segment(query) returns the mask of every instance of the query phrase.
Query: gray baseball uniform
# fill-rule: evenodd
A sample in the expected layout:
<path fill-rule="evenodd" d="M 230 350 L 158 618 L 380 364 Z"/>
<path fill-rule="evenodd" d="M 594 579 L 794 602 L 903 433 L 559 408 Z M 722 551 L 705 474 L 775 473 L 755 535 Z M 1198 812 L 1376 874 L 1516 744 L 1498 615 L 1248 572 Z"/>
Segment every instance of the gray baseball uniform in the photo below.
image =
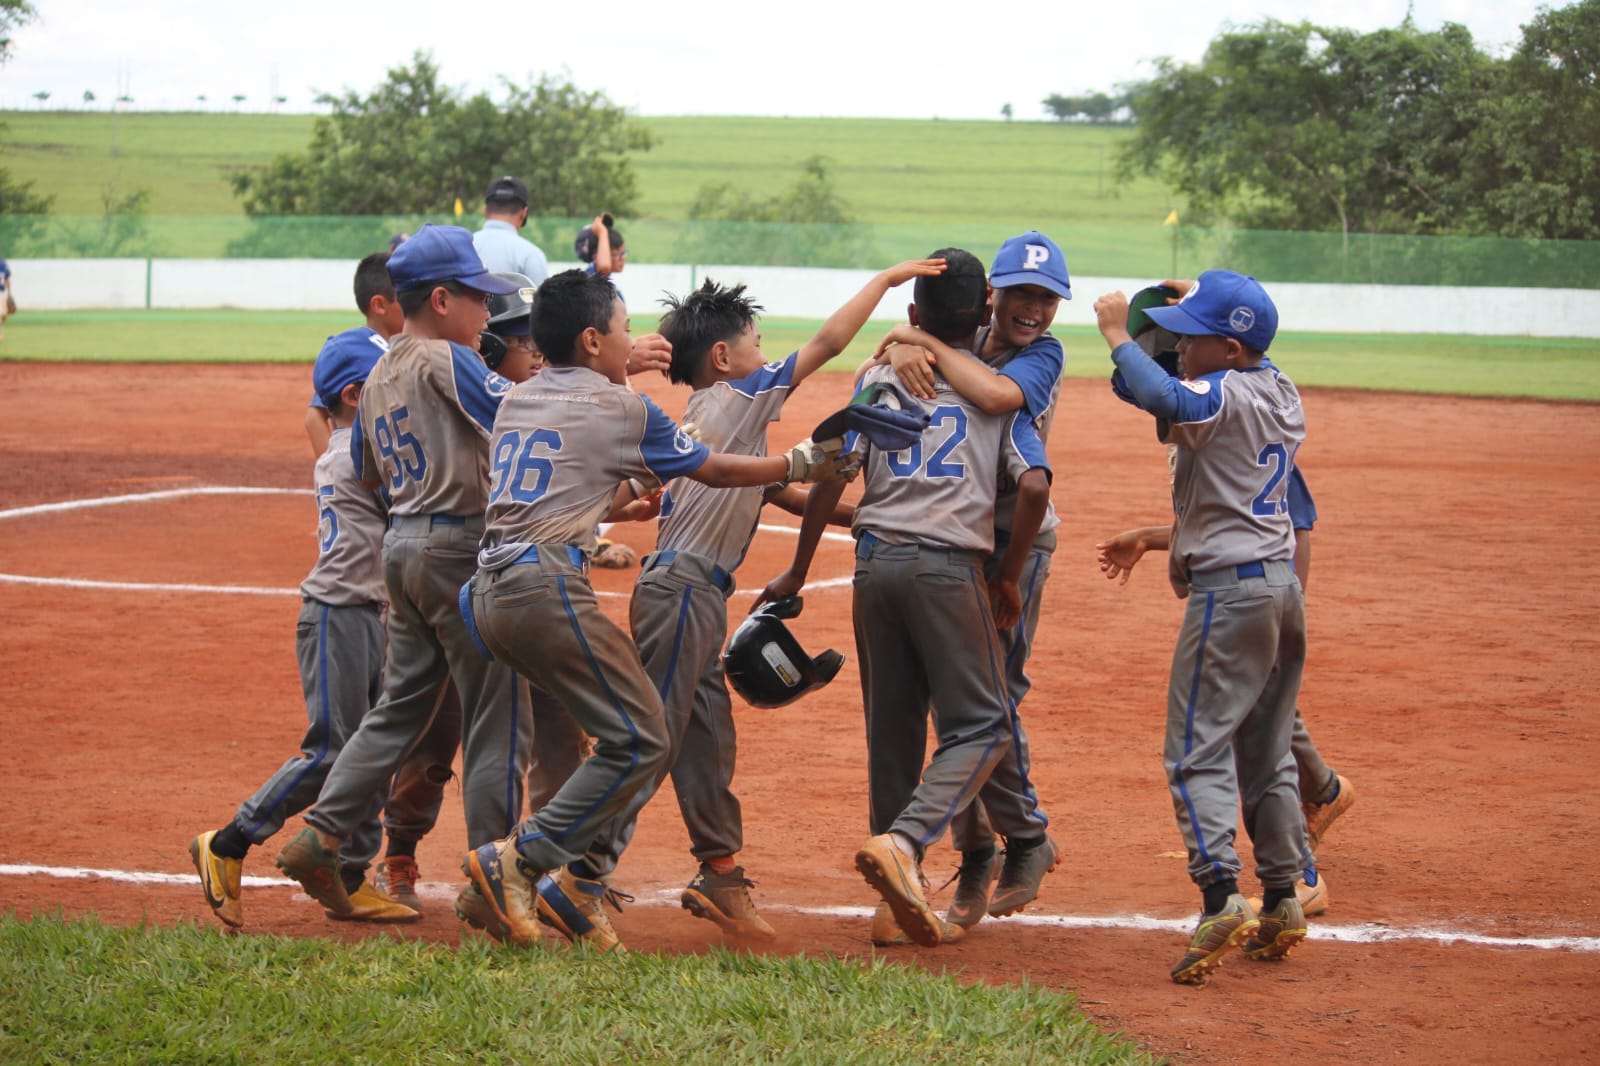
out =
<path fill-rule="evenodd" d="M 736 728 L 720 655 L 728 633 L 727 602 L 735 587 L 733 572 L 741 564 L 756 530 L 765 491 L 760 487 L 718 489 L 681 476 L 668 486 L 659 523 L 657 550 L 645 558 L 630 604 L 630 627 L 645 669 L 662 698 L 671 754 L 660 776 L 639 793 L 617 824 L 606 828 L 591 849 L 590 865 L 600 874 L 610 873 L 633 832 L 638 814 L 669 770 L 694 857 L 702 861 L 735 855 L 743 848 L 741 805 L 731 789 L 736 760 Z M 742 379 L 718 382 L 691 394 L 684 420 L 696 425 L 701 441 L 715 451 L 754 456 L 767 455 L 767 426 L 778 418 L 792 387 L 797 352 Z"/>
<path fill-rule="evenodd" d="M 390 601 L 389 650 L 383 697 L 342 752 L 307 821 L 318 829 L 346 837 L 372 795 L 383 791 L 408 751 L 439 713 L 452 679 L 462 707 L 463 800 L 470 846 L 502 838 L 520 817 L 531 732 L 526 685 L 506 666 L 481 659 L 458 610 L 459 587 L 473 574 L 487 495 L 487 441 L 495 412 L 510 383 L 487 369 L 474 351 L 450 343 L 401 334 L 372 370 L 362 392 L 359 417 L 350 442 L 358 476 L 385 482 L 391 497 L 390 525 L 383 544 L 384 573 Z"/>
<path fill-rule="evenodd" d="M 1051 501 L 1021 575 L 1022 614 L 1016 624 L 999 631 L 1012 710 L 1013 745 L 1001 775 L 1013 775 L 1013 788 L 1037 797 L 1031 779 L 1031 759 L 1028 738 L 1020 718 L 1019 707 L 1032 686 L 1025 669 L 1037 631 L 1045 585 L 1049 577 L 1059 519 Z M 1011 379 L 1024 394 L 1023 412 L 1032 420 L 1042 445 L 1046 445 L 1053 424 L 1065 354 L 1059 341 L 1047 333 L 1024 349 L 1006 349 L 987 361 L 996 372 Z M 994 831 L 981 803 L 963 808 L 951 825 L 952 844 L 962 852 L 981 851 L 994 845 Z M 1009 544 L 1017 502 L 1017 482 L 1002 476 L 995 509 L 995 546 L 985 565 L 986 576 L 995 573 Z M 978 350 L 984 350 L 988 328 L 978 335 Z M 1038 811 L 1039 822 L 1047 826 L 1048 820 L 1041 807 Z"/>
<path fill-rule="evenodd" d="M 303 602 L 296 629 L 296 648 L 309 721 L 299 755 L 286 761 L 238 810 L 234 823 L 253 844 L 261 844 L 280 830 L 286 819 L 304 810 L 316 799 L 340 752 L 381 694 L 384 663 L 383 589 L 380 550 L 386 514 L 382 498 L 359 482 L 349 456 L 350 429 L 336 428 L 315 467 L 314 482 L 319 514 L 319 557 L 300 586 Z M 384 795 L 382 785 L 370 794 L 339 854 L 346 869 L 365 870 L 382 842 L 376 813 Z"/>
<path fill-rule="evenodd" d="M 939 380 L 930 428 L 913 447 L 888 454 L 858 441 L 866 450 L 863 496 L 855 511 L 856 556 L 853 613 L 865 708 L 869 770 L 869 822 L 873 835 L 897 831 L 924 848 L 942 836 L 956 812 L 981 794 L 998 831 L 1024 839 L 1043 835 L 1043 820 L 1033 796 L 990 776 L 1006 757 L 1012 742 L 1012 705 L 1006 690 L 1001 648 L 989 605 L 982 564 L 993 548 L 997 472 L 1019 478 L 1027 469 L 1048 467 L 1034 427 L 1027 418 L 987 416 Z M 930 703 L 939 745 L 925 771 L 923 766 Z M 862 385 L 886 379 L 893 371 L 886 367 L 870 370 Z"/>
<path fill-rule="evenodd" d="M 619 486 L 631 477 L 650 487 L 700 468 L 709 453 L 705 446 L 689 438 L 649 400 L 583 366 L 552 366 L 509 392 L 497 417 L 491 450 L 493 475 L 484 545 L 470 594 L 477 632 L 487 649 L 553 695 L 596 742 L 594 751 L 548 802 L 518 827 L 517 850 L 534 869 L 547 871 L 582 858 L 610 821 L 623 814 L 638 791 L 652 786 L 671 753 L 659 693 L 640 663 L 638 650 L 625 632 L 603 614 L 587 576 L 587 556 L 595 548 L 595 525 L 609 510 Z"/>
<path fill-rule="evenodd" d="M 1200 887 L 1237 877 L 1241 866 L 1233 845 L 1242 800 L 1245 826 L 1254 844 L 1258 878 L 1267 887 L 1291 886 L 1299 876 L 1307 853 L 1290 741 L 1305 652 L 1303 598 L 1292 565 L 1293 537 L 1287 497 L 1294 456 L 1305 435 L 1304 414 L 1295 385 L 1266 359 L 1250 369 L 1220 371 L 1185 382 L 1170 377 L 1135 344 L 1125 342 L 1111 354 L 1137 405 L 1170 421 L 1169 440 L 1176 445 L 1172 568 L 1190 590 L 1170 674 L 1164 758 L 1176 815 L 1189 850 L 1189 874 Z"/>

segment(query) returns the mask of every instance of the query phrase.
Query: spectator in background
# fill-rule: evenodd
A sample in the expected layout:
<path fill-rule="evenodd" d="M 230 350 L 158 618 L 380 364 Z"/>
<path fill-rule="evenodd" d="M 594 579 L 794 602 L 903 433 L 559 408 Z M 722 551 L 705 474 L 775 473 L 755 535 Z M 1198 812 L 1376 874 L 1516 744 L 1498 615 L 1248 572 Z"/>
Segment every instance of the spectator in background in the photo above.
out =
<path fill-rule="evenodd" d="M 537 247 L 518 233 L 528 218 L 530 200 L 526 185 L 519 179 L 508 175 L 494 179 L 485 191 L 484 215 L 486 220 L 481 228 L 473 234 L 473 244 L 488 270 L 492 272 L 511 272 L 526 275 L 537 287 L 549 274 L 546 255 Z"/>
<path fill-rule="evenodd" d="M 627 252 L 622 235 L 614 227 L 614 217 L 608 212 L 597 216 L 594 222 L 580 230 L 574 242 L 575 251 L 579 260 L 586 264 L 586 272 L 610 276 L 621 272 L 626 264 Z"/>
<path fill-rule="evenodd" d="M 12 285 L 12 274 L 8 264 L 4 259 L 0 259 L 0 340 L 3 340 L 5 318 L 14 313 L 16 309 Z"/>

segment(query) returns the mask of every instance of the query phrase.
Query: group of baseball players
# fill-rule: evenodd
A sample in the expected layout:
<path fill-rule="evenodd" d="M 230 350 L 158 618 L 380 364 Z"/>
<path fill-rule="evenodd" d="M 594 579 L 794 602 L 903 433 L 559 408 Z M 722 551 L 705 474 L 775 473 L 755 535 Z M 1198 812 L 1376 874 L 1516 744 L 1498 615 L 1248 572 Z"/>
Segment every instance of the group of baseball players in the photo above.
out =
<path fill-rule="evenodd" d="M 320 555 L 303 585 L 296 645 L 310 723 L 300 749 L 225 822 L 188 845 L 209 906 L 228 927 L 243 925 L 242 860 L 301 811 L 306 823 L 276 860 L 333 919 L 400 923 L 421 918 L 415 846 L 435 823 L 458 750 L 468 842 L 456 915 L 502 942 L 534 944 L 542 926 L 597 951 L 623 950 L 604 909 L 628 898 L 610 886 L 641 809 L 669 775 L 699 869 L 681 894 L 683 908 L 746 940 L 772 940 L 738 856 L 743 847 L 730 676 L 744 695 L 753 676 L 800 699 L 838 669 L 806 658 L 778 619 L 792 617 L 825 526 L 849 525 L 856 540 L 853 615 L 866 725 L 870 832 L 854 864 L 882 899 L 869 930 L 873 943 L 936 946 L 1029 905 L 1061 856 L 1031 779 L 1029 745 L 1019 712 L 1058 528 L 1045 451 L 1065 357 L 1049 327 L 1071 284 L 1061 249 L 1035 230 L 1006 241 L 989 265 L 952 247 L 878 273 L 792 355 L 770 362 L 760 349 L 759 306 L 742 287 L 706 283 L 666 303 L 658 334 L 636 339 L 612 274 L 621 240 L 603 215 L 577 238 L 606 265 L 541 277 L 488 267 L 481 233 L 433 224 L 358 266 L 354 290 L 367 324 L 330 338 L 316 360 L 307 429 L 315 446 Z M 1173 588 L 1188 600 L 1169 682 L 1165 767 L 1204 911 L 1173 980 L 1198 983 L 1237 945 L 1252 959 L 1284 958 L 1329 899 L 1311 849 L 1354 792 L 1316 756 L 1295 706 L 1306 646 L 1301 591 L 1315 509 L 1293 460 L 1305 433 L 1298 391 L 1264 355 L 1276 329 L 1277 309 L 1254 278 L 1210 270 L 1194 281 L 1096 301 L 1118 395 L 1155 416 L 1173 474 L 1173 521 L 1099 544 L 1102 570 L 1124 579 L 1146 549 L 1167 548 Z M 908 323 L 891 330 L 859 377 L 854 403 L 786 452 L 768 456 L 767 432 L 791 391 L 846 348 L 890 289 L 915 281 Z M 751 619 L 782 634 L 727 643 L 733 581 L 768 501 L 801 517 L 792 564 L 758 595 Z M 641 560 L 626 631 L 604 615 L 589 579 L 603 522 L 657 520 L 657 548 Z M 922 855 L 948 831 L 962 858 L 945 914 L 933 911 Z M 655 368 L 692 389 L 681 426 L 628 384 L 628 374 Z M 1233 842 L 1241 800 L 1263 890 L 1259 904 L 1240 894 Z M 516 198 L 515 178 L 490 184 L 486 217 L 496 196 Z M 858 502 L 844 502 L 845 483 L 860 477 Z"/>

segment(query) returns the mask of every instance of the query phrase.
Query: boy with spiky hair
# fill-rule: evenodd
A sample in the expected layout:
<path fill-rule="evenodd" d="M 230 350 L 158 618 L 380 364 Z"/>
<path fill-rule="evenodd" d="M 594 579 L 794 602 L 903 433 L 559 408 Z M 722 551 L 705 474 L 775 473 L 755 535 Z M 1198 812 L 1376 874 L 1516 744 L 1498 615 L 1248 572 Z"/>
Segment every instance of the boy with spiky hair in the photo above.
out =
<path fill-rule="evenodd" d="M 752 903 L 743 869 L 735 860 L 743 845 L 741 807 L 731 788 L 737 754 L 734 721 L 720 654 L 727 637 L 727 601 L 734 589 L 733 573 L 745 558 L 763 504 L 769 500 L 799 515 L 806 493 L 792 486 L 767 485 L 720 490 L 683 476 L 668 485 L 655 552 L 645 558 L 630 606 L 630 627 L 645 669 L 663 701 L 671 753 L 661 776 L 669 771 L 699 871 L 680 896 L 684 908 L 735 936 L 769 940 L 776 934 Z M 889 290 L 913 278 L 936 274 L 944 265 L 932 259 L 906 262 L 878 274 L 826 322 L 811 340 L 782 360 L 765 360 L 757 318 L 761 308 L 740 284 L 729 288 L 709 280 L 682 300 L 668 297 L 660 331 L 672 345 L 671 381 L 694 387 L 684 416 L 705 444 L 718 451 L 755 457 L 767 454 L 767 431 L 796 387 L 845 349 Z M 597 874 L 609 874 L 632 831 L 639 810 L 659 786 L 659 776 L 595 845 Z M 840 508 L 839 524 L 848 524 L 849 507 Z"/>
<path fill-rule="evenodd" d="M 626 305 L 605 277 L 570 270 L 546 280 L 535 298 L 533 336 L 548 363 L 540 375 L 511 389 L 499 410 L 490 447 L 492 480 L 479 567 L 466 594 L 475 631 L 485 649 L 558 699 L 596 743 L 593 753 L 543 807 L 504 838 L 468 853 L 462 867 L 473 882 L 457 898 L 458 915 L 501 940 L 531 945 L 542 921 L 570 940 L 605 952 L 622 947 L 601 906 L 609 893 L 603 878 L 627 839 L 612 826 L 665 771 L 672 749 L 658 690 L 643 668 L 636 645 L 601 609 L 587 574 L 598 521 L 652 487 L 682 476 L 716 487 L 741 487 L 839 476 L 839 442 L 826 449 L 804 441 L 784 456 L 719 454 L 685 433 L 652 402 L 625 387 L 631 343 Z M 594 844 L 610 830 L 614 843 L 603 855 Z"/>
<path fill-rule="evenodd" d="M 997 830 L 1010 839 L 1044 839 L 1045 820 L 1031 789 L 1006 774 L 1004 761 L 1013 744 L 1011 708 L 998 629 L 1015 624 L 1022 608 L 1018 580 L 1048 505 L 1049 469 L 1034 425 L 1027 417 L 988 415 L 939 375 L 929 428 L 913 446 L 894 452 L 866 446 L 864 491 L 852 521 L 857 540 L 853 614 L 866 715 L 871 837 L 855 856 L 856 867 L 881 896 L 890 920 L 911 940 L 928 947 L 958 939 L 965 929 L 933 914 L 921 887 L 920 865 L 925 848 L 942 837 L 957 813 L 981 795 Z M 978 329 L 990 314 L 984 265 L 966 251 L 948 248 L 933 254 L 948 261 L 945 275 L 918 279 L 910 322 L 970 361 Z M 791 569 L 768 585 L 758 602 L 794 594 L 801 589 L 837 487 L 823 486 L 811 493 Z M 983 569 L 995 542 L 995 503 L 1001 477 L 1016 481 L 1018 497 L 1011 542 L 992 577 Z M 930 705 L 939 744 L 925 772 L 923 765 Z M 862 391 L 895 379 L 892 366 L 869 370 Z"/>

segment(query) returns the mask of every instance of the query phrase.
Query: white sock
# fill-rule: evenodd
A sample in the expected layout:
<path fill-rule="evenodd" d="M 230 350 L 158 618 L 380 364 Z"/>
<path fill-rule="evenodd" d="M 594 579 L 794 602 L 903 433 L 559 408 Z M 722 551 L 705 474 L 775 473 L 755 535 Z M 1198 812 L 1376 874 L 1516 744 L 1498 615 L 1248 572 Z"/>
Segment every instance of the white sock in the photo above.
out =
<path fill-rule="evenodd" d="M 890 833 L 891 839 L 895 846 L 915 864 L 919 861 L 918 855 L 914 842 L 908 837 L 900 833 Z"/>

